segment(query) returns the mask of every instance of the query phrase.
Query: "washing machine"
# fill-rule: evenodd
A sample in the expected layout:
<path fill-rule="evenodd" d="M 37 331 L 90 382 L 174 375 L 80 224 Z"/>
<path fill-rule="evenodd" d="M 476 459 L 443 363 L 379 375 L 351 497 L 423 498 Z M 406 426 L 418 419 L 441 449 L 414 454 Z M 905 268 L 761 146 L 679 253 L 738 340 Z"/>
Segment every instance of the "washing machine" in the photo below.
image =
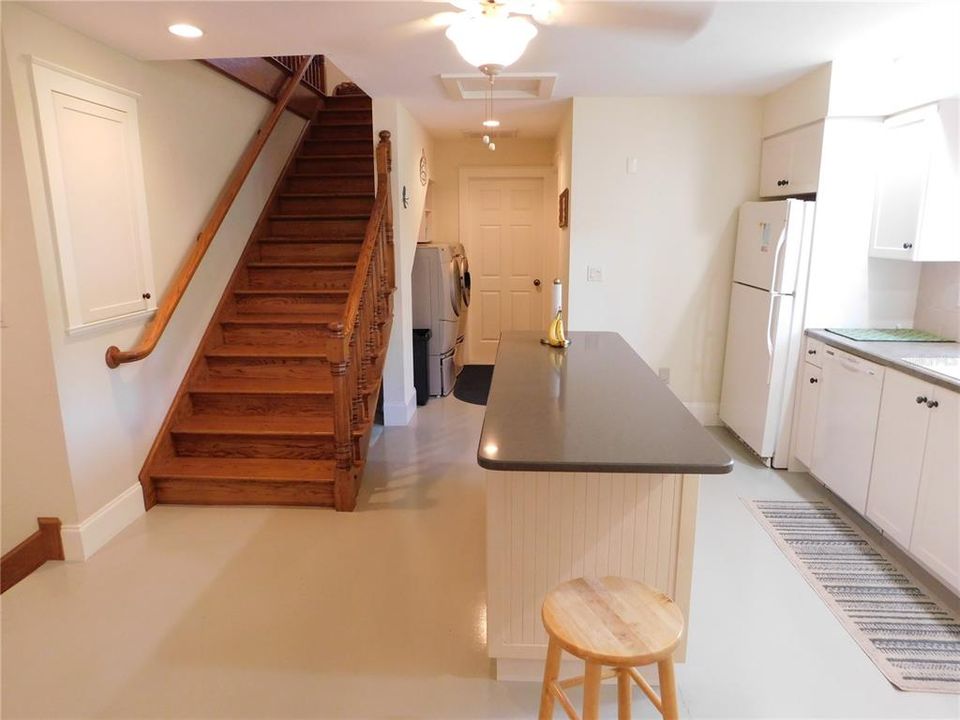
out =
<path fill-rule="evenodd" d="M 428 345 L 429 393 L 433 396 L 446 396 L 452 391 L 463 364 L 463 346 L 466 329 L 466 319 L 470 298 L 470 274 L 466 255 L 462 245 L 431 243 L 419 245 L 416 250 L 412 275 L 413 327 L 417 329 L 430 329 L 432 333 Z"/>

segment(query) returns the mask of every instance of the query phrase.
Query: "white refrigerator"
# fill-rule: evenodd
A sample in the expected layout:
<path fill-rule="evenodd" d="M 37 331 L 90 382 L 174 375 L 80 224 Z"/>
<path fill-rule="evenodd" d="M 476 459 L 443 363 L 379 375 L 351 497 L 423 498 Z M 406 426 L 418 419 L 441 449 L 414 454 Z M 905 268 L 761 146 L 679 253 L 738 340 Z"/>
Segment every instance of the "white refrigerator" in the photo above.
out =
<path fill-rule="evenodd" d="M 803 330 L 803 313 L 815 203 L 790 199 L 781 201 L 745 203 L 740 209 L 719 415 L 722 421 L 763 460 L 778 468 L 786 468 L 788 464 L 793 396 Z"/>

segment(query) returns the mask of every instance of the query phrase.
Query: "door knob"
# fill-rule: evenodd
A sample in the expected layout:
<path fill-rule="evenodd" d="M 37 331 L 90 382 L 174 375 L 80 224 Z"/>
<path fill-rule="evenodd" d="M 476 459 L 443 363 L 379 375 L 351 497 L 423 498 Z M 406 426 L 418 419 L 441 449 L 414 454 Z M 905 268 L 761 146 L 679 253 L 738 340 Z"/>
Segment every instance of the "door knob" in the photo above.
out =
<path fill-rule="evenodd" d="M 533 281 L 534 286 L 539 288 L 541 285 L 541 280 L 538 278 Z"/>

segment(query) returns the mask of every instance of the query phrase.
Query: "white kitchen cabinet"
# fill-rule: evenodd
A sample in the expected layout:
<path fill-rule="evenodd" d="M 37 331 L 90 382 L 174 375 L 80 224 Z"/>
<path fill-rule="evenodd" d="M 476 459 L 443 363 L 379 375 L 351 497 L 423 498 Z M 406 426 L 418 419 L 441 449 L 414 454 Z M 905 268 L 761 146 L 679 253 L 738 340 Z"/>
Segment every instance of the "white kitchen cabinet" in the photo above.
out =
<path fill-rule="evenodd" d="M 820 392 L 821 369 L 810 362 L 805 362 L 802 368 L 799 392 L 799 405 L 796 420 L 796 426 L 794 436 L 794 456 L 807 467 L 811 465 Z"/>
<path fill-rule="evenodd" d="M 778 197 L 808 194 L 817 192 L 824 127 L 823 122 L 818 122 L 764 139 L 762 144 L 760 190 L 762 197 Z"/>
<path fill-rule="evenodd" d="M 859 513 L 865 514 L 883 381 L 883 367 L 832 347 L 825 347 L 810 469 L 815 476 Z"/>
<path fill-rule="evenodd" d="M 937 387 L 929 404 L 929 422 L 917 503 L 909 549 L 910 553 L 955 590 L 960 591 L 960 469 L 960 394 Z"/>
<path fill-rule="evenodd" d="M 958 163 L 958 100 L 944 101 L 892 116 L 883 122 L 878 165 L 878 175 L 870 253 L 874 257 L 920 261 L 960 261 L 960 211 L 957 200 L 960 195 L 960 167 Z"/>
<path fill-rule="evenodd" d="M 885 373 L 866 512 L 869 519 L 904 548 L 909 547 L 923 465 L 928 423 L 931 412 L 926 403 L 933 399 L 935 386 L 900 372 L 888 370 Z"/>

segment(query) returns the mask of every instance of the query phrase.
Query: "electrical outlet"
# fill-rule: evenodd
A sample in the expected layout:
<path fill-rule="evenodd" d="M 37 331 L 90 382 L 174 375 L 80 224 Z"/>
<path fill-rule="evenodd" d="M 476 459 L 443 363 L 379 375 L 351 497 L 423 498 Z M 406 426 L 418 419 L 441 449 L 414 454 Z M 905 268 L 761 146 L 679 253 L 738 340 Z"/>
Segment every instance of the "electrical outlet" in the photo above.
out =
<path fill-rule="evenodd" d="M 602 282 L 602 268 L 593 266 L 588 266 L 587 271 L 587 282 Z"/>
<path fill-rule="evenodd" d="M 658 375 L 665 383 L 669 384 L 670 380 L 670 367 L 662 367 L 658 369 Z"/>

